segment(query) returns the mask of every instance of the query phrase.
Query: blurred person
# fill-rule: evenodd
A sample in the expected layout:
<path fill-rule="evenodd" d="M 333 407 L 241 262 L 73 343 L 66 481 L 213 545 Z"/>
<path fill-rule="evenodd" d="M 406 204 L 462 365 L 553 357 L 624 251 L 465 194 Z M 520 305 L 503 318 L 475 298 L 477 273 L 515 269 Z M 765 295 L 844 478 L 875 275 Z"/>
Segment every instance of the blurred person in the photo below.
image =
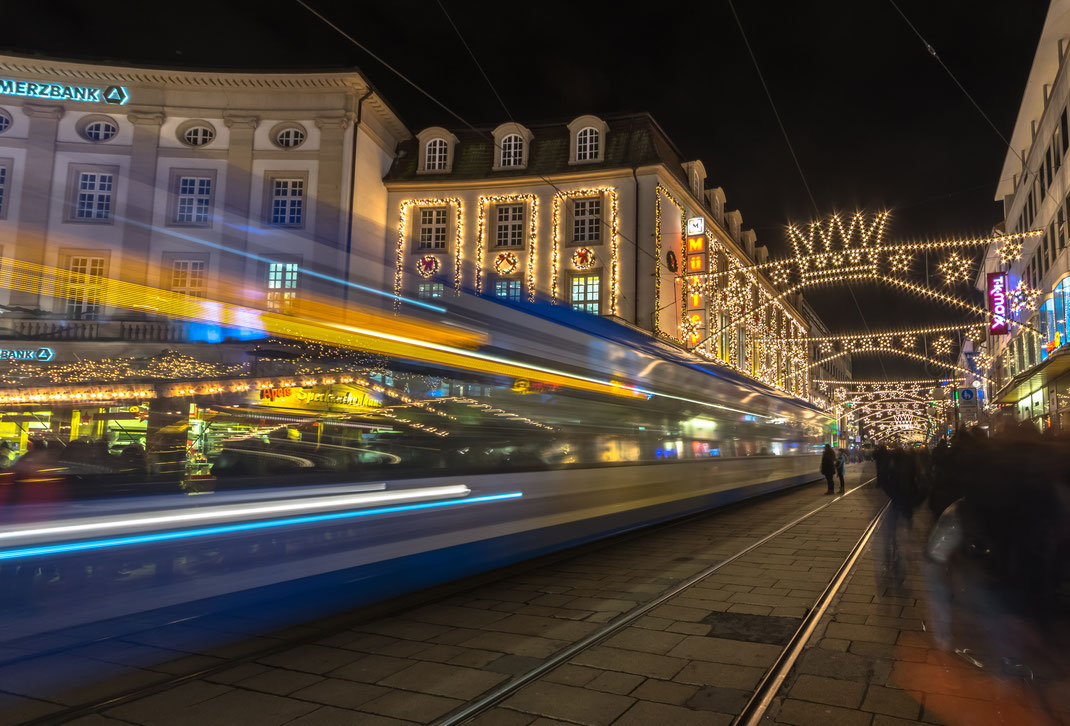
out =
<path fill-rule="evenodd" d="M 836 471 L 839 481 L 839 493 L 845 493 L 845 468 L 847 460 L 847 454 L 845 450 L 840 449 L 836 464 Z"/>
<path fill-rule="evenodd" d="M 837 460 L 835 452 L 829 444 L 825 444 L 820 465 L 820 473 L 826 478 L 827 486 L 826 495 L 830 495 L 835 494 L 834 483 L 833 479 L 835 475 L 837 467 Z"/>

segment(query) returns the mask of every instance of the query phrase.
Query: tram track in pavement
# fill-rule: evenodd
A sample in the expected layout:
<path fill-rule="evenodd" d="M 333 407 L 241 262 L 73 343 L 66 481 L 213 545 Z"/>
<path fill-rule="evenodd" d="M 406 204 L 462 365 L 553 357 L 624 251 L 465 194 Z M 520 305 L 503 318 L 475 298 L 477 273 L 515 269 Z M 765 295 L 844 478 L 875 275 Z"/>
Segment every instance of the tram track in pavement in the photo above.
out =
<path fill-rule="evenodd" d="M 419 634 L 408 632 L 409 637 L 394 637 L 401 635 L 397 627 L 376 627 L 362 627 L 349 620 L 331 630 L 321 630 L 205 668 L 94 701 L 80 703 L 25 722 L 32 724 L 52 724 L 65 723 L 93 714 L 102 714 L 131 723 L 143 722 L 138 716 L 138 703 L 151 701 L 153 696 L 193 683 L 228 684 L 239 690 L 256 687 L 247 682 L 264 675 L 263 670 L 273 670 L 286 674 L 299 674 L 310 678 L 314 675 L 322 684 L 339 682 L 336 671 L 343 668 L 327 667 L 319 663 L 294 664 L 295 652 L 306 649 L 302 656 L 308 657 L 310 650 L 343 650 L 347 648 L 362 649 L 349 654 L 356 658 L 349 673 L 358 680 L 351 683 L 355 690 L 372 688 L 372 693 L 390 688 L 411 700 L 434 698 L 438 701 L 434 706 L 456 705 L 442 714 L 430 715 L 431 711 L 391 714 L 396 718 L 405 718 L 416 723 L 433 721 L 438 724 L 461 724 L 488 717 L 487 723 L 496 723 L 495 712 L 503 711 L 499 704 L 509 707 L 510 699 L 532 684 L 550 676 L 584 655 L 643 621 L 657 615 L 660 609 L 674 607 L 671 602 L 686 597 L 710 578 L 730 569 L 749 556 L 761 553 L 763 547 L 771 546 L 806 523 L 810 523 L 847 497 L 836 497 L 795 517 L 754 541 L 752 532 L 732 534 L 718 541 L 712 552 L 705 553 L 710 565 L 699 562 L 699 566 L 667 587 L 660 588 L 649 597 L 639 597 L 635 606 L 574 638 L 552 653 L 529 654 L 539 651 L 538 647 L 526 647 L 522 633 L 514 633 L 513 641 L 496 646 L 486 641 L 494 639 L 495 631 L 481 632 L 474 620 L 454 627 L 455 632 L 443 632 L 422 642 L 417 640 Z M 412 670 L 420 671 L 420 664 L 435 666 L 436 660 L 423 660 L 419 653 L 402 653 L 418 645 L 445 651 L 435 655 L 449 655 L 449 649 L 469 649 L 471 653 L 492 654 L 488 648 L 498 647 L 506 652 L 496 663 L 499 669 L 490 673 L 500 676 L 490 688 L 480 688 L 478 683 L 458 689 L 444 688 L 451 694 L 439 696 L 406 691 L 406 684 L 402 683 L 406 669 L 379 678 L 379 672 L 360 673 L 362 661 L 375 661 L 363 664 L 367 667 L 382 665 L 384 661 L 405 661 L 408 657 L 414 665 Z M 523 580 L 528 572 L 549 568 L 564 563 L 564 573 L 583 578 L 583 572 L 569 572 L 568 563 L 617 548 L 633 546 L 642 541 L 656 538 L 667 539 L 659 546 L 679 546 L 672 542 L 673 534 L 683 528 L 695 528 L 712 521 L 739 514 L 745 508 L 737 506 L 667 523 L 593 546 L 578 554 L 574 551 L 558 553 L 551 562 L 541 559 L 538 567 L 523 568 L 515 578 Z M 438 598 L 437 603 L 454 617 L 462 610 L 472 610 L 457 602 L 459 594 Z M 831 581 L 813 606 L 807 608 L 807 614 L 823 611 L 822 602 L 826 603 L 836 593 Z M 489 580 L 483 580 L 470 587 L 467 594 L 485 598 Z M 307 688 L 298 688 L 296 692 L 288 692 L 286 696 L 300 703 L 315 703 L 302 699 L 312 697 Z M 440 667 L 469 671 L 477 671 L 480 665 L 472 660 L 460 668 L 453 659 Z M 865 543 L 860 541 L 836 570 L 836 574 L 850 570 L 851 552 L 859 551 Z M 561 634 L 554 632 L 552 639 L 534 635 L 526 640 L 561 644 Z M 511 660 L 511 679 L 500 673 L 505 660 Z M 395 616 L 396 625 L 420 622 L 404 620 L 412 611 Z M 480 642 L 474 649 L 466 645 L 465 637 L 473 634 Z M 414 606 L 418 611 L 436 608 L 416 600 Z M 503 619 L 534 617 L 521 614 L 507 615 L 497 612 Z M 563 613 L 562 626 L 579 624 Z M 848 496 L 870 483 L 871 479 L 849 490 Z M 435 623 L 425 623 L 424 634 L 435 629 Z M 716 550 L 723 551 L 725 546 L 732 547 L 732 553 L 722 556 Z M 696 558 L 686 556 L 672 559 L 693 562 Z M 864 530 L 871 535 L 875 519 Z M 774 520 L 784 512 L 779 511 L 769 513 Z M 747 544 L 739 548 L 737 539 L 747 539 Z M 371 718 L 375 707 L 370 712 L 358 711 Z M 804 617 L 799 627 L 800 633 L 806 624 Z M 510 633 L 496 633 L 509 640 Z M 451 641 L 459 642 L 463 647 L 452 646 Z M 339 699 L 327 698 L 327 705 Z M 478 693 L 463 694 L 477 688 Z M 752 500 L 746 504 L 763 505 Z M 551 585 L 544 589 L 561 589 Z M 369 618 L 365 608 L 364 621 Z M 575 634 L 576 629 L 564 628 Z M 432 658 L 430 651 L 423 657 Z M 421 677 L 415 671 L 411 677 Z M 348 635 L 355 638 L 347 643 Z M 481 633 L 489 637 L 481 639 Z M 535 599 L 545 599 L 545 595 Z M 262 669 L 259 674 L 253 672 Z"/>

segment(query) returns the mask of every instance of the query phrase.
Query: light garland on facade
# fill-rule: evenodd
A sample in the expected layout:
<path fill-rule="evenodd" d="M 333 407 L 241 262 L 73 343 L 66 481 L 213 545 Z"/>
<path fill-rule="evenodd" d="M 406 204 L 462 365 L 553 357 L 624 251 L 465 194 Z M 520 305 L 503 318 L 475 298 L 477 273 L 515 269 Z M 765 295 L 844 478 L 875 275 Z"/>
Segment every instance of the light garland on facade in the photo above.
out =
<path fill-rule="evenodd" d="M 610 253 L 610 279 L 609 314 L 616 316 L 619 302 L 619 228 L 618 195 L 616 188 L 607 186 L 563 191 L 558 191 L 554 197 L 552 209 L 551 295 L 554 300 L 559 299 L 560 253 L 562 244 L 561 213 L 562 205 L 570 199 L 581 197 L 605 196 L 609 199 Z"/>
<path fill-rule="evenodd" d="M 403 285 L 403 264 L 405 253 L 405 245 L 409 211 L 414 207 L 441 207 L 445 206 L 453 209 L 455 217 L 454 248 L 455 275 L 454 286 L 459 292 L 462 281 L 463 243 L 463 203 L 458 197 L 432 198 L 402 200 L 399 207 L 399 218 L 397 229 L 396 265 L 394 286 L 395 300 L 395 309 L 400 306 L 401 296 Z"/>
<path fill-rule="evenodd" d="M 527 284 L 529 301 L 534 302 L 536 291 L 537 252 L 538 248 L 538 196 L 532 193 L 519 194 L 483 195 L 478 198 L 477 209 L 476 268 L 476 292 L 481 295 L 484 266 L 484 249 L 486 245 L 487 229 L 486 212 L 488 205 L 519 202 L 528 204 Z"/>
<path fill-rule="evenodd" d="M 661 298 L 661 276 L 663 231 L 662 218 L 662 205 L 661 200 L 662 194 L 676 207 L 680 215 L 681 235 L 686 228 L 687 214 L 683 206 L 668 189 L 659 182 L 655 189 L 655 268 L 654 281 L 655 285 L 652 327 L 655 336 L 662 332 L 660 322 Z"/>
<path fill-rule="evenodd" d="M 519 260 L 515 253 L 511 252 L 500 252 L 495 258 L 493 267 L 496 273 L 503 276 L 509 276 L 516 272 L 519 265 Z"/>

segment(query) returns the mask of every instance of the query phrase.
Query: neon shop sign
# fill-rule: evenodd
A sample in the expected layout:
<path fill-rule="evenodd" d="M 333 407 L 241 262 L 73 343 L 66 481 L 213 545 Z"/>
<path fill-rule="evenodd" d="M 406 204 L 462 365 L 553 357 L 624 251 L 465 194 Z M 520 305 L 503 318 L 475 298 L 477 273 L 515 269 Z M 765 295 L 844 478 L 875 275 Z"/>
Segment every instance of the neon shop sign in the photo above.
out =
<path fill-rule="evenodd" d="M 89 102 L 116 105 L 124 105 L 129 99 L 129 94 L 123 86 L 109 86 L 105 88 L 61 84 L 39 81 L 29 81 L 0 78 L 0 94 L 52 100 Z"/>
<path fill-rule="evenodd" d="M 1009 326 L 1007 318 L 1007 273 L 999 273 L 988 273 L 986 286 L 990 316 L 990 334 L 995 335 L 1009 334 Z"/>

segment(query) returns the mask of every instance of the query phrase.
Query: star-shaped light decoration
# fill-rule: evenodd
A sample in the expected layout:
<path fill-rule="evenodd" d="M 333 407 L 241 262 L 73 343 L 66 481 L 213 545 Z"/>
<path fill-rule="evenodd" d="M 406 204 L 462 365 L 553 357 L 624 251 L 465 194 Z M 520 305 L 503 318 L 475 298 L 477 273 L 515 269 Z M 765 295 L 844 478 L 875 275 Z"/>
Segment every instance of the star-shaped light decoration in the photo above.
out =
<path fill-rule="evenodd" d="M 941 262 L 938 266 L 939 271 L 944 275 L 945 282 L 950 285 L 969 279 L 971 265 L 969 260 L 963 257 L 958 252 L 953 252 Z"/>

